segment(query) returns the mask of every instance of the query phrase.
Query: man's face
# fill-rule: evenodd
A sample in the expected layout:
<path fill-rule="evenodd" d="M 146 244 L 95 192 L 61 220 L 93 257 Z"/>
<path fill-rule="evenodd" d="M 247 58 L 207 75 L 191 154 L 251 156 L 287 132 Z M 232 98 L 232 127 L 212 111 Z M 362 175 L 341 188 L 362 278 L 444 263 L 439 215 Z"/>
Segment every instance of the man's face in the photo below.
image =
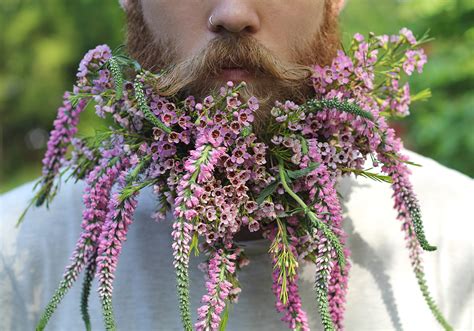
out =
<path fill-rule="evenodd" d="M 162 80 L 156 84 L 162 95 L 180 94 L 184 95 L 191 94 L 200 98 L 231 80 L 237 83 L 243 80 L 248 83 L 248 93 L 256 96 L 261 100 L 263 107 L 271 105 L 277 100 L 291 99 L 302 102 L 312 91 L 309 78 L 311 72 L 308 65 L 329 63 L 339 45 L 339 39 L 337 31 L 337 18 L 338 8 L 343 0 L 247 0 L 125 0 L 128 22 L 128 45 L 130 53 L 146 68 L 155 72 L 164 69 Z"/>

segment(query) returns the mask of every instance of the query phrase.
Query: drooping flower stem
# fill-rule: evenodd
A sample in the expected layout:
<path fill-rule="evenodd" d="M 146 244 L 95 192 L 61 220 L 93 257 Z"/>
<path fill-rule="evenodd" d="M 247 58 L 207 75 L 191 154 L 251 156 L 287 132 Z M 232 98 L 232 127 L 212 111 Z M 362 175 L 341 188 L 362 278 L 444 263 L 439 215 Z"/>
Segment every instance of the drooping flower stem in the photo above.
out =
<path fill-rule="evenodd" d="M 120 192 L 116 192 L 113 196 L 110 201 L 106 218 L 101 230 L 96 261 L 97 263 L 97 275 L 99 279 L 99 287 L 98 291 L 100 295 L 106 331 L 112 331 L 116 329 L 115 319 L 114 317 L 112 303 L 113 281 L 115 277 L 115 272 L 119 256 L 121 252 L 123 243 L 126 239 L 129 225 L 132 223 L 134 213 L 138 202 L 137 199 L 138 192 L 136 192 L 123 201 L 120 201 Z M 122 171 L 118 179 L 120 191 L 134 183 L 126 183 L 127 171 Z"/>
<path fill-rule="evenodd" d="M 452 330 L 452 328 L 448 323 L 440 311 L 430 294 L 425 278 L 421 256 L 423 250 L 432 250 L 437 248 L 428 244 L 425 238 L 422 225 L 418 203 L 413 191 L 409 178 L 410 171 L 402 162 L 406 158 L 399 155 L 397 161 L 393 161 L 393 157 L 390 159 L 384 155 L 380 157 L 386 164 L 381 168 L 392 177 L 393 182 L 392 186 L 395 203 L 395 208 L 398 212 L 398 217 L 402 222 L 402 229 L 405 234 L 405 239 L 407 242 L 407 247 L 409 251 L 411 263 L 421 291 L 426 302 L 437 321 L 442 325 L 445 330 Z"/>
<path fill-rule="evenodd" d="M 427 240 L 424 232 L 423 225 L 421 217 L 421 214 L 418 202 L 416 198 L 411 191 L 405 188 L 401 188 L 401 195 L 403 198 L 413 224 L 415 234 L 422 248 L 427 251 L 433 251 L 437 249 L 436 247 L 429 244 Z"/>
<path fill-rule="evenodd" d="M 87 331 L 91 331 L 91 326 L 90 317 L 88 309 L 88 300 L 90 293 L 92 283 L 96 269 L 95 258 L 96 260 L 96 255 L 93 255 L 90 262 L 88 264 L 85 271 L 83 284 L 81 298 L 81 314 Z"/>
<path fill-rule="evenodd" d="M 436 250 L 436 247 L 429 244 L 425 235 L 419 204 L 417 199 L 413 191 L 409 178 L 409 169 L 400 161 L 395 161 L 388 159 L 384 155 L 382 160 L 385 160 L 385 165 L 382 170 L 387 173 L 392 179 L 392 188 L 394 192 L 394 197 L 396 201 L 395 206 L 400 214 L 409 214 L 405 216 L 411 220 L 415 234 L 422 248 L 427 251 L 432 251 Z M 400 159 L 404 159 L 401 155 Z"/>
<path fill-rule="evenodd" d="M 334 331 L 336 330 L 330 313 L 328 297 L 328 283 L 332 268 L 331 263 L 331 255 L 330 257 L 331 248 L 325 237 L 321 236 L 320 243 L 318 246 L 318 256 L 316 260 L 316 271 L 314 288 L 316 292 L 316 297 L 318 304 L 318 308 L 325 331 Z"/>
<path fill-rule="evenodd" d="M 76 133 L 80 115 L 86 107 L 88 100 L 84 99 L 80 100 L 76 105 L 72 105 L 69 99 L 71 93 L 65 92 L 63 99 L 63 105 L 59 107 L 57 117 L 54 123 L 54 129 L 52 130 L 48 141 L 46 153 L 42 161 L 43 165 L 43 178 L 40 189 L 36 198 L 36 207 L 41 206 L 46 200 L 47 204 L 55 194 L 54 185 L 55 180 L 64 162 L 68 146 Z"/>
<path fill-rule="evenodd" d="M 187 249 L 186 244 L 190 239 L 190 233 L 193 227 L 187 222 L 185 222 L 184 218 L 178 218 L 173 224 L 173 230 L 174 236 L 178 235 L 180 242 L 176 243 L 173 243 L 173 248 L 176 253 L 173 261 L 176 272 L 177 288 L 179 303 L 179 307 L 184 330 L 188 331 L 192 330 L 192 325 L 190 309 L 189 288 L 189 276 L 188 272 L 189 252 Z"/>
<path fill-rule="evenodd" d="M 194 151 L 193 156 L 185 163 L 188 171 L 181 179 L 178 185 L 178 194 L 175 200 L 175 210 L 174 214 L 176 219 L 173 225 L 172 237 L 176 241 L 172 244 L 174 260 L 173 264 L 176 270 L 178 298 L 180 311 L 183 327 L 186 331 L 192 330 L 192 325 L 190 309 L 188 268 L 190 255 L 190 244 L 192 237 L 193 226 L 192 221 L 198 213 L 192 209 L 197 203 L 197 197 L 193 196 L 192 186 L 195 185 L 202 165 L 207 163 L 212 147 L 211 145 L 202 145 Z"/>
<path fill-rule="evenodd" d="M 224 249 L 221 248 L 211 253 L 208 263 L 208 279 L 206 283 L 207 292 L 200 301 L 205 304 L 198 309 L 198 321 L 195 325 L 197 331 L 214 330 L 225 330 L 226 321 L 221 318 L 222 313 L 228 312 L 229 301 L 229 297 L 236 288 L 230 280 L 233 276 L 235 278 L 236 267 L 235 262 L 236 256 L 235 252 L 231 254 Z"/>
<path fill-rule="evenodd" d="M 433 314 L 437 320 L 446 331 L 452 331 L 454 330 L 444 317 L 429 293 L 429 290 L 426 283 L 425 276 L 423 272 L 416 272 L 415 274 L 424 298 Z"/>
<path fill-rule="evenodd" d="M 70 287 L 70 281 L 67 279 L 63 279 L 60 284 L 58 288 L 49 302 L 38 323 L 36 327 L 36 331 L 43 331 L 46 326 L 51 316 L 52 316 L 58 305 L 68 291 Z"/>
<path fill-rule="evenodd" d="M 84 267 L 92 258 L 97 247 L 96 239 L 100 232 L 100 228 L 104 222 L 107 209 L 107 203 L 109 199 L 112 186 L 117 177 L 119 172 L 123 165 L 119 160 L 111 155 L 112 159 L 104 158 L 103 161 L 108 166 L 100 165 L 96 166 L 89 174 L 87 178 L 87 184 L 84 196 L 84 201 L 85 209 L 83 213 L 83 221 L 81 225 L 84 231 L 81 234 L 71 258 L 72 263 L 66 267 L 62 280 L 40 319 L 36 328 L 38 331 L 43 330 L 60 302 L 71 287 Z"/>
<path fill-rule="evenodd" d="M 426 302 L 432 313 L 436 319 L 440 324 L 446 331 L 452 331 L 453 329 L 451 325 L 447 321 L 439 309 L 431 296 L 426 282 L 425 275 L 423 268 L 421 256 L 422 252 L 419 242 L 414 234 L 413 226 L 407 218 L 403 223 L 402 228 L 405 233 L 405 238 L 407 242 L 407 248 L 409 249 L 411 262 L 419 287 Z"/>
<path fill-rule="evenodd" d="M 324 235 L 330 242 L 336 253 L 339 266 L 341 271 L 345 269 L 345 263 L 346 265 L 345 257 L 342 245 L 337 237 L 329 227 L 329 226 L 318 219 L 316 215 L 307 205 L 289 186 L 287 182 L 283 161 L 280 158 L 278 161 L 280 179 L 283 186 L 285 190 L 302 208 L 305 214 L 310 220 L 313 227 L 317 229 L 322 231 Z"/>

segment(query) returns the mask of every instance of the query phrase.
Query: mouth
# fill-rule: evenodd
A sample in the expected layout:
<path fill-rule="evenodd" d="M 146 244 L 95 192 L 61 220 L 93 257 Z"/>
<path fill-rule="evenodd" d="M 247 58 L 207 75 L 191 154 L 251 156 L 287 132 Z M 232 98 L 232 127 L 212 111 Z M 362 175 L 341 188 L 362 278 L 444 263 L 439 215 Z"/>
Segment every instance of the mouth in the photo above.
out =
<path fill-rule="evenodd" d="M 219 78 L 228 81 L 230 80 L 234 82 L 239 82 L 244 80 L 247 81 L 250 77 L 251 76 L 249 70 L 243 67 L 223 67 L 219 76 Z"/>

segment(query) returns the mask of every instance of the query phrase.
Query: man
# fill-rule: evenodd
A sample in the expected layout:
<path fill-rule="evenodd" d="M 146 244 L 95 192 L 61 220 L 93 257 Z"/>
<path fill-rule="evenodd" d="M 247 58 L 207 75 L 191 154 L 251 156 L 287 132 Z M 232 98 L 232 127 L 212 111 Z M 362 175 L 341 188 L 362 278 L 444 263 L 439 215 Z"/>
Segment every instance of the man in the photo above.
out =
<path fill-rule="evenodd" d="M 128 19 L 128 44 L 130 52 L 145 67 L 154 71 L 163 69 L 163 77 L 156 87 L 164 94 L 193 94 L 199 97 L 228 80 L 246 80 L 249 84 L 249 92 L 264 100 L 258 118 L 257 132 L 262 133 L 269 107 L 275 99 L 304 100 L 312 92 L 307 83 L 307 65 L 314 63 L 324 64 L 330 61 L 338 47 L 337 16 L 343 5 L 343 0 L 224 0 L 202 1 L 178 0 L 122 0 Z M 424 302 L 413 274 L 396 215 L 392 208 L 390 187 L 386 184 L 359 179 L 342 181 L 339 188 L 347 211 L 345 229 L 349 236 L 348 244 L 352 252 L 345 324 L 347 330 L 441 330 Z M 32 182 L 1 196 L 0 249 L 0 330 L 32 330 L 57 286 L 80 232 L 83 184 L 65 183 L 48 211 L 44 208 L 31 210 L 19 230 L 13 226 L 32 194 Z M 473 253 L 470 239 L 473 210 L 470 201 L 474 193 L 474 185 L 471 179 L 414 153 L 407 152 L 413 161 L 424 165 L 421 169 L 413 168 L 413 186 L 419 195 L 428 239 L 439 248 L 436 252 L 425 253 L 425 270 L 432 295 L 449 322 L 458 330 L 472 330 L 472 269 Z M 135 221 L 131 228 L 118 265 L 114 287 L 114 307 L 118 327 L 122 330 L 181 330 L 171 246 L 171 221 L 158 224 L 149 221 L 155 202 L 151 191 L 145 190 L 141 195 Z M 230 310 L 228 330 L 287 330 L 274 307 L 274 298 L 271 288 L 271 267 L 267 241 L 242 232 L 238 238 L 252 261 L 239 274 L 242 290 L 239 300 Z M 47 326 L 49 330 L 83 330 L 79 307 L 81 286 L 77 283 L 64 298 Z M 300 289 L 303 307 L 309 316 L 309 324 L 313 330 L 321 329 L 313 288 L 314 266 L 302 263 L 300 274 Z M 196 268 L 205 256 L 193 257 L 190 265 L 191 303 L 194 321 L 204 287 L 203 273 Z M 94 292 L 90 301 L 93 328 L 101 329 L 103 325 L 99 300 Z"/>

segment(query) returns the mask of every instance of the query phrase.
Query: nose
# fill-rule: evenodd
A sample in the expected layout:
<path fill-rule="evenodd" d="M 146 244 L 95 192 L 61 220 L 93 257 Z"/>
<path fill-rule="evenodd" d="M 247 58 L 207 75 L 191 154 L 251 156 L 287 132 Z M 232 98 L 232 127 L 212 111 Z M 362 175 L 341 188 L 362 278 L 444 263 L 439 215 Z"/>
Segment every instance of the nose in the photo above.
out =
<path fill-rule="evenodd" d="M 255 3 L 259 1 L 231 0 L 225 0 L 221 1 L 218 1 L 218 5 L 215 6 L 211 12 L 208 24 L 209 30 L 215 33 L 225 31 L 233 33 L 242 33 L 240 32 L 256 33 L 260 28 L 260 21 L 258 13 L 255 7 Z"/>

